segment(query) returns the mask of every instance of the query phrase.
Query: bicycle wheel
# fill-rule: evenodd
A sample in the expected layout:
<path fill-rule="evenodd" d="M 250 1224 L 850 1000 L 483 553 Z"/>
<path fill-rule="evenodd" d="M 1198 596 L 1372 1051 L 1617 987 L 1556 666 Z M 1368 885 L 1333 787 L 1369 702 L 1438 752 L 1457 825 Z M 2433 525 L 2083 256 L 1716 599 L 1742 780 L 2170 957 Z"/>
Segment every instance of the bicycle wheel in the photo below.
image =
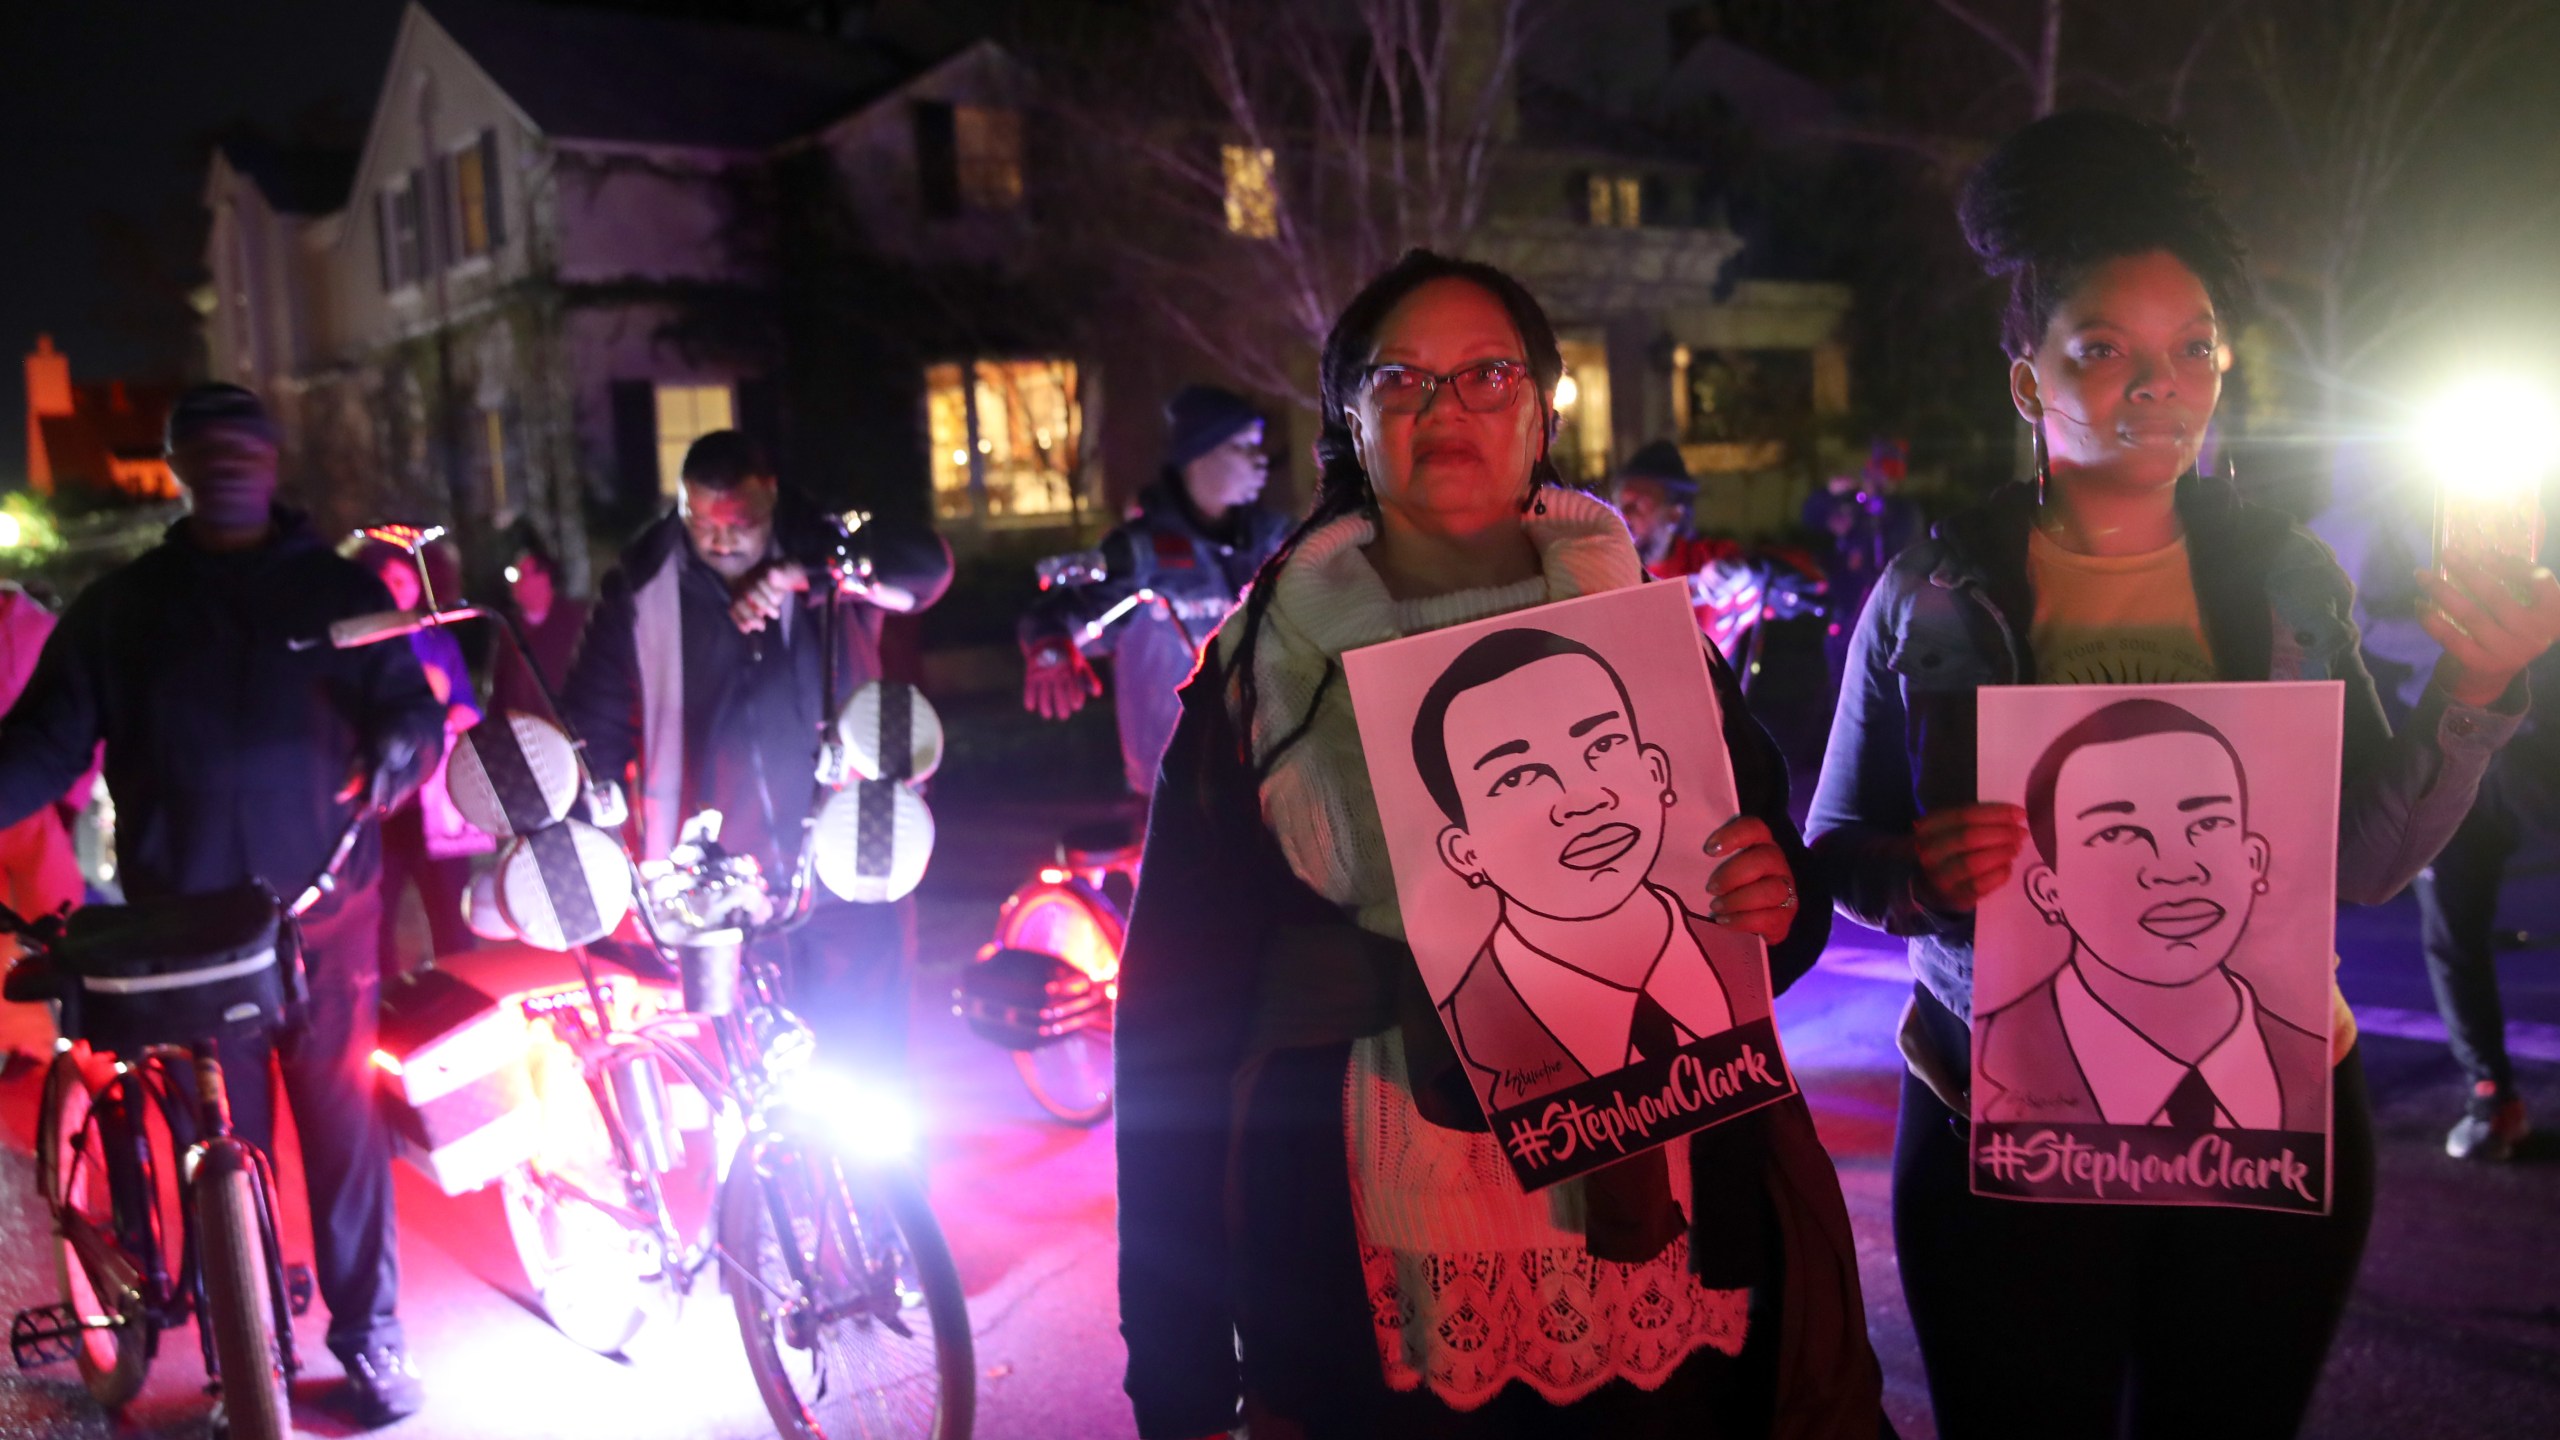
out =
<path fill-rule="evenodd" d="M 85 1386 L 101 1406 L 120 1410 L 138 1394 L 147 1375 L 156 1337 L 141 1296 L 93 1275 L 67 1232 L 75 1224 L 95 1233 L 99 1241 L 125 1250 L 127 1237 L 153 1234 L 146 1181 L 126 1155 L 114 1153 L 97 1126 L 89 1069 L 106 1067 L 88 1059 L 84 1048 L 57 1053 L 47 1073 L 39 1118 L 39 1181 L 56 1219 L 55 1261 L 64 1300 L 85 1320 L 115 1320 L 115 1325 L 85 1330 L 73 1354 Z"/>
<path fill-rule="evenodd" d="M 252 1172 L 244 1155 L 237 1165 L 200 1164 L 192 1193 L 198 1270 L 205 1302 L 198 1322 L 210 1328 L 229 1440 L 288 1440 L 291 1434 L 288 1381 L 276 1328 L 276 1309 Z"/>
<path fill-rule="evenodd" d="M 1012 1052 L 1016 1068 L 1034 1100 L 1055 1119 L 1077 1126 L 1093 1127 L 1111 1115 L 1114 1105 L 1112 1035 L 1106 1027 L 1079 1031 L 1032 1050 Z"/>
<path fill-rule="evenodd" d="M 542 1140 L 538 1159 L 501 1177 L 502 1206 L 521 1265 L 552 1325 L 573 1342 L 603 1355 L 621 1352 L 647 1321 L 660 1267 L 647 1238 L 626 1228 L 616 1218 L 561 1189 L 562 1182 L 590 1195 L 621 1201 L 627 1191 L 607 1125 L 575 1054 L 545 1027 L 539 1027 L 527 1055 L 540 1112 Z"/>
<path fill-rule="evenodd" d="M 794 1440 L 967 1440 L 974 1423 L 974 1352 L 963 1290 L 940 1229 L 915 1180 L 903 1175 L 862 1173 L 855 1192 L 839 1162 L 788 1143 L 741 1155 L 724 1188 L 719 1235 L 731 1293 L 753 1371 L 780 1436 Z"/>
<path fill-rule="evenodd" d="M 999 915 L 996 939 L 1001 946 L 1056 957 L 1105 986 L 1116 980 L 1124 926 L 1116 908 L 1084 883 L 1041 881 L 1016 892 Z M 1033 1099 L 1052 1116 L 1071 1125 L 1093 1126 L 1109 1116 L 1113 1108 L 1113 1059 L 1111 1030 L 1104 1027 L 1077 1031 L 1044 1046 L 1012 1052 L 1016 1068 Z"/>

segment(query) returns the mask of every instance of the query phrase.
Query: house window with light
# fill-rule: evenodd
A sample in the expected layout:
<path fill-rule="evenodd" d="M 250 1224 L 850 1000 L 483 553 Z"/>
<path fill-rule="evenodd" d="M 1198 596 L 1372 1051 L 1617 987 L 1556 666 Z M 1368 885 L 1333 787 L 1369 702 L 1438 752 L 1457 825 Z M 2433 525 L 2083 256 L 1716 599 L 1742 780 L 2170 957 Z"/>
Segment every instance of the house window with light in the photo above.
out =
<path fill-rule="evenodd" d="M 1005 522 L 1065 521 L 1074 517 L 1083 438 L 1078 365 L 1062 357 L 942 363 L 928 367 L 925 374 L 928 435 L 936 514 L 942 520 Z"/>
<path fill-rule="evenodd" d="M 1559 337 L 1559 349 L 1566 368 L 1553 397 L 1559 426 L 1553 452 L 1559 468 L 1568 480 L 1591 482 L 1604 479 L 1610 471 L 1612 443 L 1611 391 L 1605 342 L 1596 334 Z"/>
<path fill-rule="evenodd" d="M 963 105 L 954 107 L 953 116 L 959 198 L 962 209 L 977 211 L 1010 210 L 1020 205 L 1023 192 L 1021 113 L 1009 108 Z"/>
<path fill-rule="evenodd" d="M 472 144 L 446 157 L 450 173 L 448 186 L 454 208 L 454 240 L 458 259 L 488 257 L 504 240 L 503 213 L 500 203 L 495 133 L 483 130 Z"/>
<path fill-rule="evenodd" d="M 711 432 L 734 428 L 734 397 L 730 386 L 718 384 L 661 384 L 654 387 L 661 494 L 672 498 L 678 491 L 684 457 L 695 440 Z"/>
<path fill-rule="evenodd" d="M 1644 224 L 1643 183 L 1640 175 L 1620 173 L 1593 173 L 1586 181 L 1586 222 L 1594 226 L 1610 228 L 1638 228 Z"/>
<path fill-rule="evenodd" d="M 1272 149 L 1229 144 L 1222 148 L 1225 218 L 1229 232 L 1246 239 L 1269 239 L 1278 235 L 1278 200 L 1275 182 L 1275 158 Z"/>
<path fill-rule="evenodd" d="M 1012 108 L 920 101 L 911 106 L 920 201 L 927 216 L 950 219 L 967 212 L 1000 212 L 1019 208 L 1023 198 L 1023 144 L 1020 113 Z"/>

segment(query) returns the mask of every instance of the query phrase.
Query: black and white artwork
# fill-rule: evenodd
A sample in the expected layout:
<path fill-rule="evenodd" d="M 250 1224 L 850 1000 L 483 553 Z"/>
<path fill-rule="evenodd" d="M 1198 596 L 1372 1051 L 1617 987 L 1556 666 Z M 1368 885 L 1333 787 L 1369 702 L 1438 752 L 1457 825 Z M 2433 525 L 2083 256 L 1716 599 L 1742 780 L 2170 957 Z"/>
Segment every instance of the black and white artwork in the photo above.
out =
<path fill-rule="evenodd" d="M 2330 1044 L 2342 690 L 2336 682 L 2230 685 L 2001 687 L 1980 692 L 1980 795 L 2024 807 L 2030 836 L 2011 886 L 1986 900 L 1977 915 L 1972 1097 L 1974 1190 L 2019 1199 L 2134 1204 L 2207 1204 L 2325 1213 L 2329 1202 Z"/>
<path fill-rule="evenodd" d="M 1523 1184 L 1532 1190 L 1757 1108 L 1794 1090 L 1772 1024 L 1765 947 L 1708 919 L 1706 838 L 1738 810 L 1716 702 L 1691 614 L 1677 586 L 1638 586 L 1350 652 L 1345 662 L 1407 935 L 1450 1038 Z"/>

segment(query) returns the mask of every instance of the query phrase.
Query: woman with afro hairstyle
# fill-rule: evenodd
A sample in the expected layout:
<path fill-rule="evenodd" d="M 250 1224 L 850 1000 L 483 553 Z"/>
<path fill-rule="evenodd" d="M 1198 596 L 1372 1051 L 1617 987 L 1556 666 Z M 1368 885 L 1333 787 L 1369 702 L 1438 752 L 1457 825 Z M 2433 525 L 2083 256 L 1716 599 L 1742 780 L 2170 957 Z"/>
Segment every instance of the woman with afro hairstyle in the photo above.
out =
<path fill-rule="evenodd" d="M 1547 455 L 1562 364 L 1550 322 L 1524 287 L 1493 267 L 1416 251 L 1372 281 L 1339 316 L 1321 356 L 1322 475 L 1312 514 L 1271 558 L 1202 658 L 1161 771 L 1121 976 L 1116 1036 L 1122 1319 L 1138 1433 L 1145 1440 L 1224 1436 L 1243 1415 L 1255 1440 L 1572 1436 L 1874 1440 L 1882 1419 L 1845 1205 L 1800 1097 L 1529 1196 L 1512 1177 L 1412 959 L 1340 660 L 1345 650 L 1645 580 L 1632 540 L 1615 511 L 1559 484 Z M 1780 988 L 1808 969 L 1829 934 L 1828 897 L 1808 887 L 1778 751 L 1750 716 L 1731 671 L 1708 650 L 1743 812 L 1711 838 L 1715 923 L 1765 940 Z"/>
<path fill-rule="evenodd" d="M 2323 1217 L 2224 1209 L 2016 1203 L 1969 1194 L 1967 1164 L 1973 909 L 2010 880 L 2029 827 L 2019 807 L 1976 803 L 1976 688 L 1992 684 L 2339 680 L 2346 692 L 2337 894 L 2353 903 L 2383 902 L 2407 884 L 2459 825 L 2489 758 L 2513 731 L 2527 699 L 2518 675 L 2560 630 L 2560 586 L 2549 574 L 2457 552 L 2425 579 L 2428 630 L 2444 648 L 2424 704 L 2395 736 L 2359 656 L 2348 581 L 2324 546 L 2286 519 L 2195 473 L 2248 287 L 2243 251 L 2180 135 L 2127 117 L 2085 112 L 2048 116 L 2009 138 L 1970 179 L 1960 205 L 1968 241 L 2009 292 L 2003 327 L 2013 403 L 2032 431 L 2035 475 L 1941 525 L 1890 567 L 1860 620 L 1808 829 L 1844 915 L 1906 938 L 1918 984 L 1903 1025 L 1904 1081 L 1894 1180 L 1898 1257 L 1942 1437 L 2286 1436 L 2297 1432 L 2353 1282 L 2373 1210 L 2373 1136 L 2352 1017 L 2333 990 L 2329 1045 L 2334 1069 L 2333 1209 Z"/>

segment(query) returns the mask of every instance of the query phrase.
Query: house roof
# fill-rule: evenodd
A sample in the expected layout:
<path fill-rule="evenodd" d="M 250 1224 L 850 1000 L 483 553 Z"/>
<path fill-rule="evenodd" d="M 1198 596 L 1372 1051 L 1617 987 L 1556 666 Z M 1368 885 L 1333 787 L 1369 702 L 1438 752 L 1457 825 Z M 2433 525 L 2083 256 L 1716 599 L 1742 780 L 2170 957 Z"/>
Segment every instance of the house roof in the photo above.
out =
<path fill-rule="evenodd" d="M 914 59 L 890 47 L 804 33 L 506 0 L 420 0 L 427 13 L 545 134 L 562 139 L 728 149 L 761 149 L 809 132 L 894 86 L 917 69 Z"/>
<path fill-rule="evenodd" d="M 274 211 L 291 214 L 321 215 L 345 205 L 359 155 L 352 149 L 283 146 L 253 136 L 224 140 L 218 148 L 233 169 L 253 181 Z"/>
<path fill-rule="evenodd" d="M 1712 35 L 1698 42 L 1672 70 L 1663 87 L 1665 101 L 1677 105 L 1720 100 L 1756 129 L 1773 140 L 1793 140 L 1815 136 L 1839 119 L 1836 103 L 1824 87 L 1757 52 Z"/>

